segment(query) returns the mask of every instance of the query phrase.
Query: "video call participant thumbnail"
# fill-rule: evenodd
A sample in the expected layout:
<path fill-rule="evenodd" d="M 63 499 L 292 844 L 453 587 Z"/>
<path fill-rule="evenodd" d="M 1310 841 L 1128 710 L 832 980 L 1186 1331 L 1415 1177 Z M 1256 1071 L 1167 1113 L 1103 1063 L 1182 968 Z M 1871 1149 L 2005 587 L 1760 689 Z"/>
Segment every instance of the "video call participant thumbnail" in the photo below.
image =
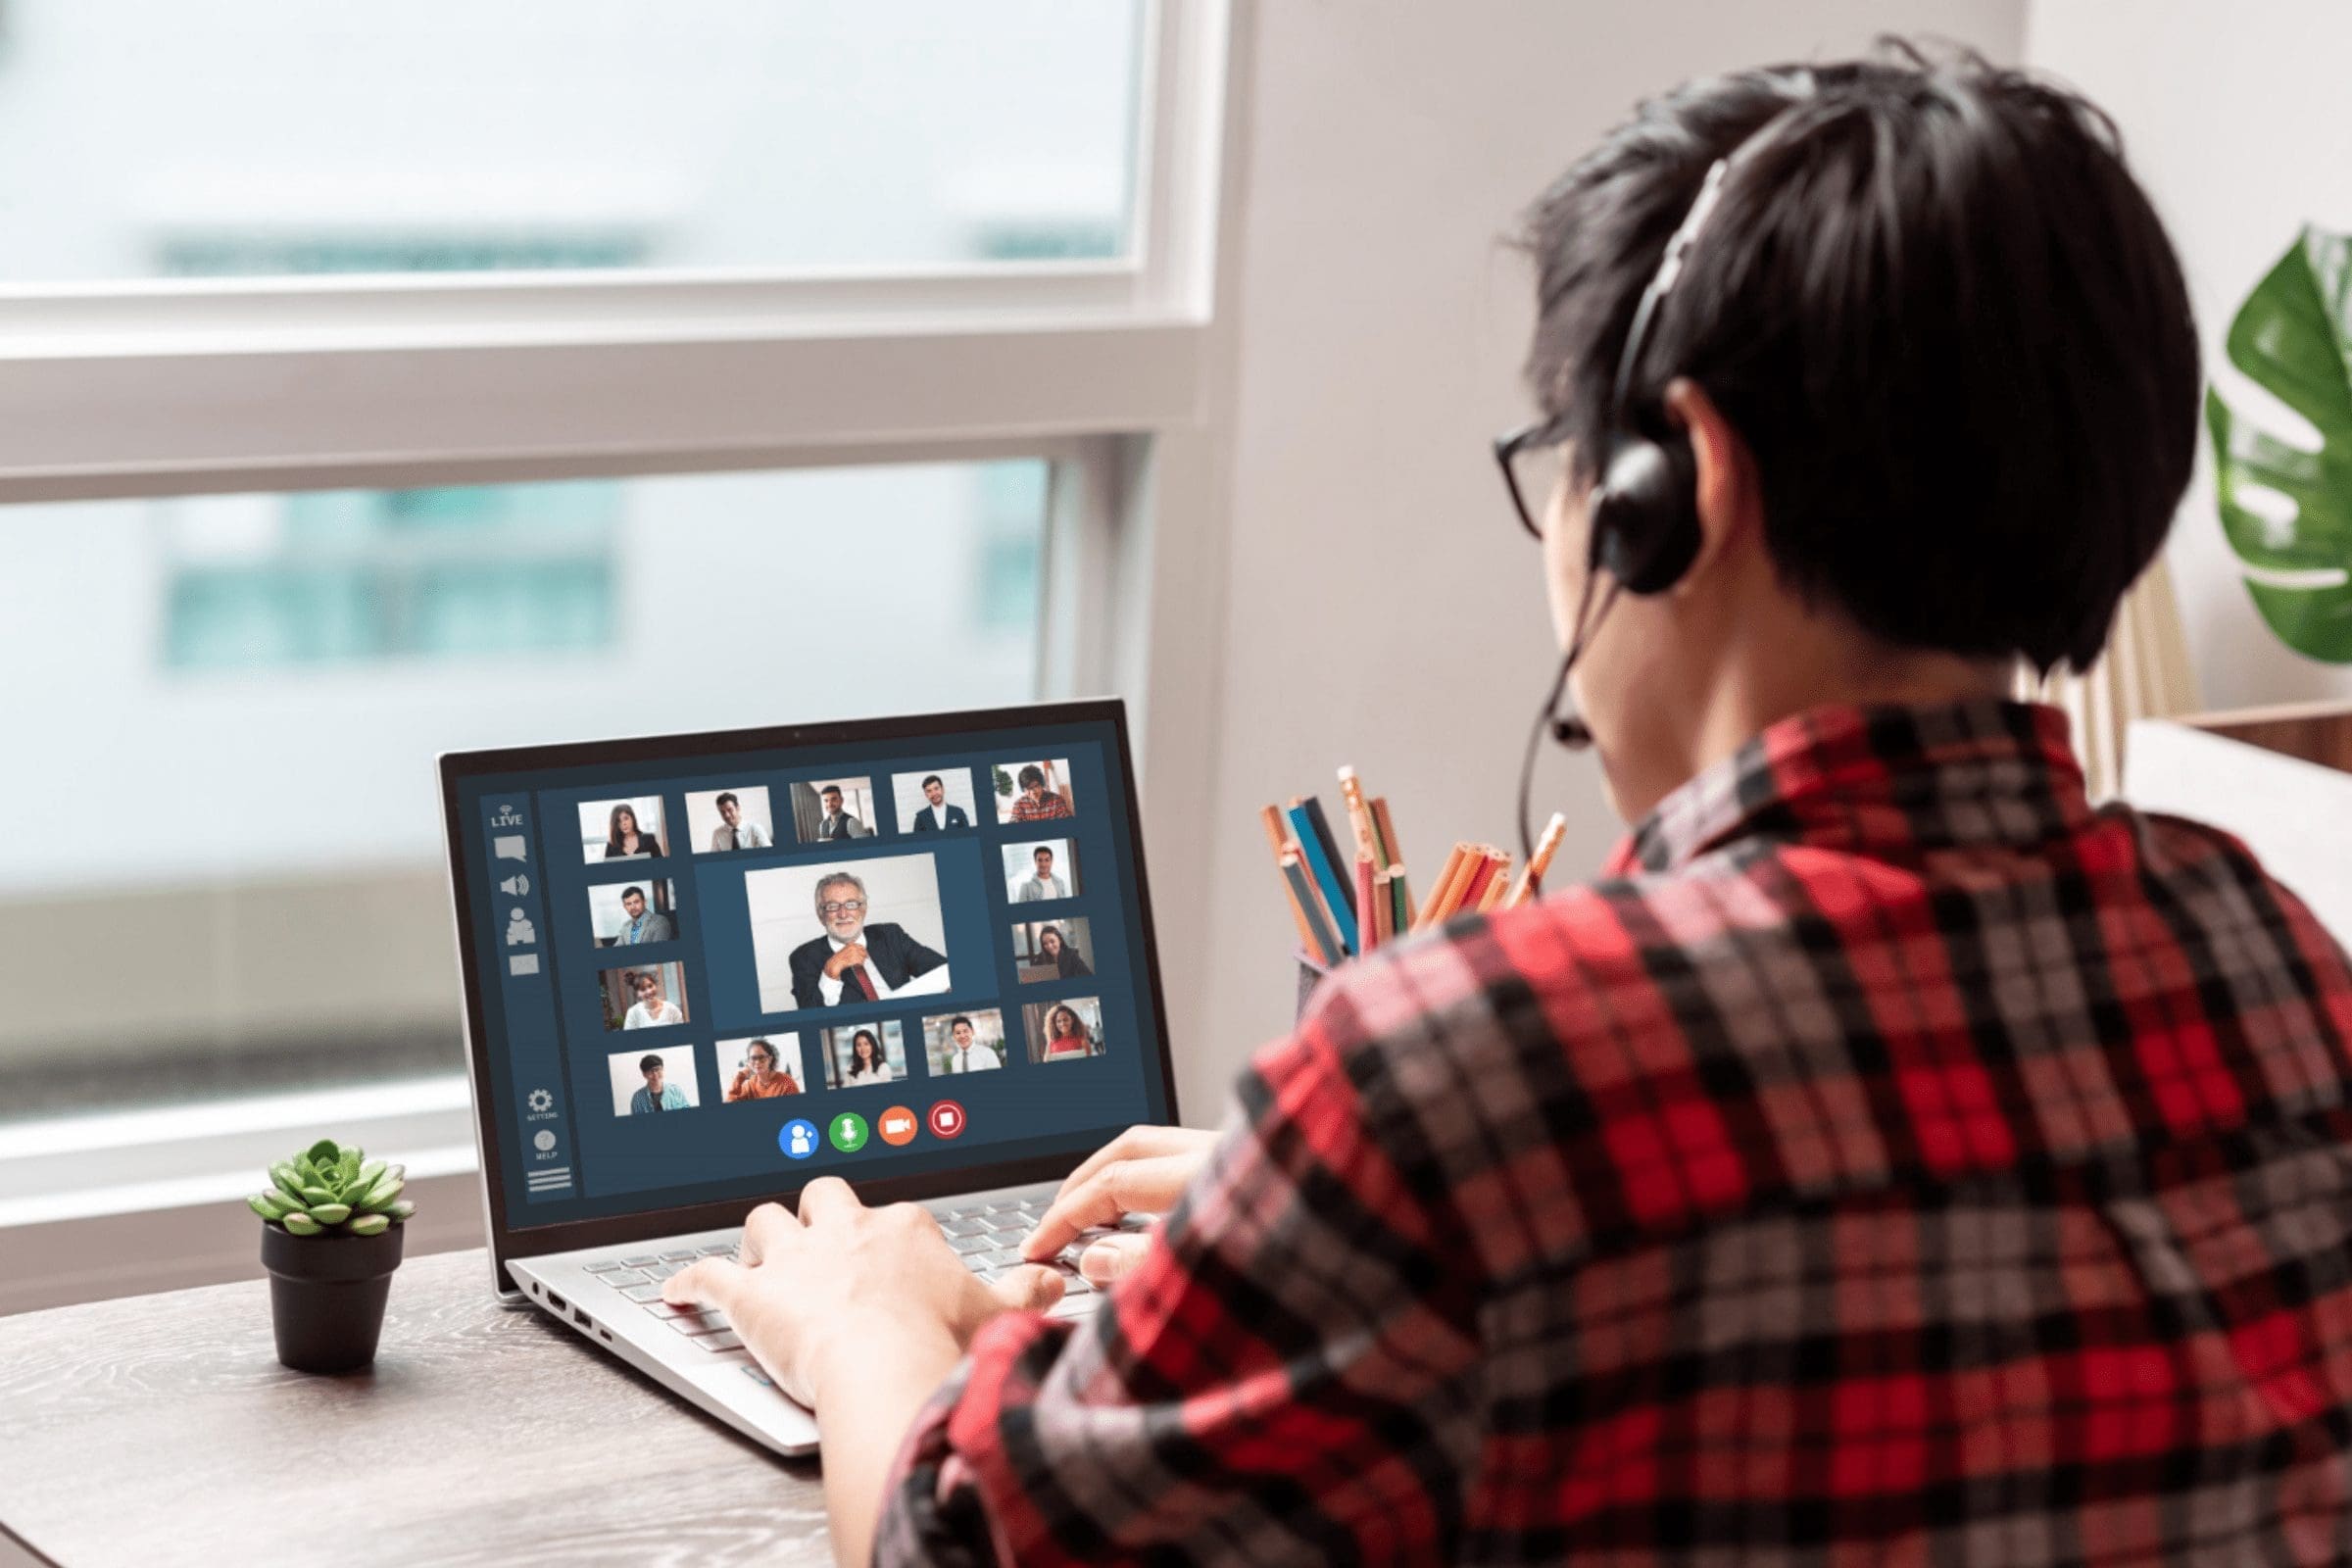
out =
<path fill-rule="evenodd" d="M 1013 871 L 1009 894 L 1018 903 L 1046 902 L 1069 898 L 1072 894 L 1071 882 L 1064 877 L 1066 840 L 1053 844 L 1040 844 L 1027 852 L 1027 872 Z M 1015 865 L 1019 864 L 1020 851 L 1008 846 L 1005 859 Z"/>
<path fill-rule="evenodd" d="M 1095 972 L 1085 953 L 1091 945 L 1088 922 L 1082 917 L 1064 922 L 1048 922 L 1016 929 L 1016 935 L 1026 929 L 1026 948 L 1019 956 L 1018 979 L 1025 983 L 1091 977 Z"/>
<path fill-rule="evenodd" d="M 920 977 L 935 976 L 925 992 L 945 991 L 948 983 L 946 956 L 914 939 L 896 923 L 865 924 L 869 904 L 865 882 L 857 874 L 843 870 L 824 875 L 814 887 L 815 910 L 826 934 L 795 948 L 790 956 L 792 988 L 797 1006 L 808 1008 L 883 1000 L 906 990 Z"/>
<path fill-rule="evenodd" d="M 743 1043 L 741 1064 L 733 1074 L 722 1096 L 726 1102 L 788 1097 L 803 1093 L 798 1070 L 798 1050 L 794 1048 L 790 1063 L 784 1059 L 784 1053 L 770 1040 L 761 1036 Z M 727 1049 L 723 1042 L 720 1048 L 721 1075 L 726 1076 Z"/>
<path fill-rule="evenodd" d="M 988 1025 L 984 1036 L 981 1023 L 970 1013 L 923 1020 L 935 1072 L 959 1074 L 1000 1069 L 1004 1064 L 1002 1049 L 1003 1015 L 992 1010 L 980 1015 Z"/>
<path fill-rule="evenodd" d="M 820 793 L 821 812 L 815 835 L 817 842 L 838 842 L 873 837 L 873 829 L 846 808 L 844 792 L 839 785 L 827 784 Z"/>
<path fill-rule="evenodd" d="M 684 965 L 674 962 L 605 969 L 598 974 L 605 1024 L 607 1030 L 632 1030 L 672 1026 L 690 1021 L 685 996 Z"/>
<path fill-rule="evenodd" d="M 768 832 L 760 823 L 746 816 L 741 799 L 734 791 L 719 793 L 712 803 L 721 820 L 710 834 L 709 846 L 711 853 L 770 847 L 771 841 Z"/>
<path fill-rule="evenodd" d="M 1043 1063 L 1083 1058 L 1101 1054 L 1100 1025 L 1100 1001 L 1092 998 L 1030 1005 L 1024 1009 L 1032 1061 Z"/>
<path fill-rule="evenodd" d="M 631 946 L 669 941 L 675 937 L 674 925 L 669 915 L 649 907 L 646 889 L 630 885 L 622 891 L 620 902 L 625 919 L 612 945 Z"/>
<path fill-rule="evenodd" d="M 636 808 L 628 802 L 613 804 L 609 814 L 608 833 L 603 858 L 607 859 L 652 858 L 661 858 L 663 853 L 659 837 L 659 820 L 657 816 L 649 825 L 641 825 Z"/>
<path fill-rule="evenodd" d="M 899 1022 L 886 1020 L 877 1023 L 830 1029 L 822 1033 L 825 1064 L 830 1087 L 845 1089 L 898 1081 L 908 1077 L 904 1033 Z"/>
<path fill-rule="evenodd" d="M 606 1059 L 613 1114 L 618 1117 L 635 1117 L 697 1108 L 703 1103 L 697 1067 L 697 1050 L 690 1044 L 676 1042 L 649 1051 L 641 1044 L 630 1050 L 611 1053 Z"/>
<path fill-rule="evenodd" d="M 971 819 L 963 807 L 947 803 L 945 781 L 940 774 L 930 774 L 923 779 L 920 786 L 927 804 L 912 817 L 912 831 L 926 832 L 968 827 Z"/>
<path fill-rule="evenodd" d="M 1066 784 L 1056 785 L 1054 760 L 1022 763 L 1013 777 L 1014 789 L 1008 799 L 1000 792 L 999 818 L 1001 823 L 1019 823 L 1069 818 L 1075 814 Z M 1058 764 L 1066 775 L 1067 762 Z"/>

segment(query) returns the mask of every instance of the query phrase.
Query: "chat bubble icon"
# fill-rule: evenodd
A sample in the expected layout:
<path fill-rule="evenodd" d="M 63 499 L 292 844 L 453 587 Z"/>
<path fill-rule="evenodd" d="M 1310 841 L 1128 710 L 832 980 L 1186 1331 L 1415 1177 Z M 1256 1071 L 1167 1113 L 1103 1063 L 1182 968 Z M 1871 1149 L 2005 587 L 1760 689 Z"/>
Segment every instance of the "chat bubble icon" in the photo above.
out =
<path fill-rule="evenodd" d="M 526 860 L 527 857 L 524 836 L 518 835 L 499 835 L 493 839 L 493 850 L 494 858 L 502 859 Z"/>

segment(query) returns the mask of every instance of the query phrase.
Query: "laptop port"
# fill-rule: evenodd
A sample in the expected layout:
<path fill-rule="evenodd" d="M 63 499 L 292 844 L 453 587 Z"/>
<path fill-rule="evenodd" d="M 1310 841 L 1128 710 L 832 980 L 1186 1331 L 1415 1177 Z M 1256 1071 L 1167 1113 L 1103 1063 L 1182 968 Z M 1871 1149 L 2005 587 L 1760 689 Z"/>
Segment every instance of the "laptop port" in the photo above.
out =
<path fill-rule="evenodd" d="M 566 1304 L 563 1298 L 550 1291 L 545 1293 L 545 1300 L 560 1314 L 566 1310 Z"/>
<path fill-rule="evenodd" d="M 570 1310 L 572 1318 L 577 1325 L 585 1327 L 590 1326 L 590 1320 L 587 1314 L 581 1309 L 574 1307 Z"/>
<path fill-rule="evenodd" d="M 599 1339 L 607 1343 L 612 1343 L 612 1337 L 611 1332 L 599 1326 L 595 1331 Z"/>

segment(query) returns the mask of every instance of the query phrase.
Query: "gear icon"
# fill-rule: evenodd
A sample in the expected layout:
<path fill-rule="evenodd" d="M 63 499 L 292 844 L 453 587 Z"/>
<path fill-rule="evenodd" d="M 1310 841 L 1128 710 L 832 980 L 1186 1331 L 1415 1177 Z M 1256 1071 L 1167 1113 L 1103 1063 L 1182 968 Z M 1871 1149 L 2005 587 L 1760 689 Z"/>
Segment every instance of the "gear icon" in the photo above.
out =
<path fill-rule="evenodd" d="M 551 1092 L 543 1088 L 531 1090 L 527 1098 L 529 1108 L 535 1113 L 545 1113 L 552 1109 L 553 1097 Z"/>

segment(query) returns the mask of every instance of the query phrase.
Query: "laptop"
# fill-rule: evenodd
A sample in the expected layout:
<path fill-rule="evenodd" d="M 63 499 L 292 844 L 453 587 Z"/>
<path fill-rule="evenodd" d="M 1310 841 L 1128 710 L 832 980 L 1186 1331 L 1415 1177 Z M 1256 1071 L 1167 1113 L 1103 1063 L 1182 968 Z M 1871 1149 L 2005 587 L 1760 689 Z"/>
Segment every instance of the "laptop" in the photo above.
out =
<path fill-rule="evenodd" d="M 938 1215 L 950 1246 L 983 1278 L 1017 1263 L 1017 1248 L 1062 1177 L 1123 1127 L 1177 1118 L 1123 705 L 1093 701 L 931 715 L 445 754 L 439 763 L 494 1289 L 505 1303 L 539 1310 L 775 1452 L 805 1454 L 818 1443 L 811 1414 L 775 1389 L 720 1316 L 663 1304 L 661 1282 L 700 1257 L 733 1252 L 746 1213 L 825 1174 L 846 1178 L 867 1203 L 918 1200 Z M 1064 1315 L 1089 1312 L 1099 1299 L 1063 1257 Z"/>

